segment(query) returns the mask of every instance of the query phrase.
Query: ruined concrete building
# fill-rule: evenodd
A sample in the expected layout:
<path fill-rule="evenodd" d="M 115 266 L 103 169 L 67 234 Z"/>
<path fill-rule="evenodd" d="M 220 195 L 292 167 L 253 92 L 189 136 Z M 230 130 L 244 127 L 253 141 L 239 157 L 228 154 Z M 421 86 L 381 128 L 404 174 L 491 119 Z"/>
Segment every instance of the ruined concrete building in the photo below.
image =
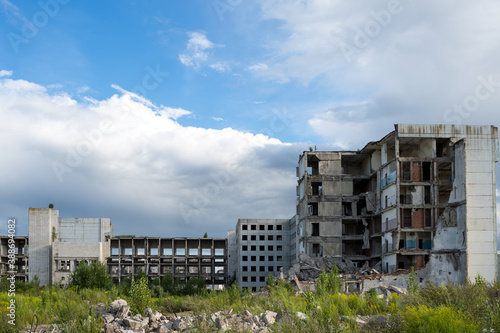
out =
<path fill-rule="evenodd" d="M 369 143 L 360 151 L 304 152 L 300 157 L 297 172 L 298 253 L 304 252 L 311 256 L 328 256 L 349 259 L 360 266 L 367 260 L 372 267 L 381 261 L 383 273 L 392 273 L 399 269 L 407 269 L 413 266 L 419 270 L 419 277 L 432 279 L 437 282 L 446 281 L 448 277 L 453 281 L 462 282 L 479 274 L 492 282 L 497 275 L 497 240 L 495 164 L 498 160 L 498 132 L 495 126 L 421 125 L 397 124 L 394 130 L 379 141 Z"/>

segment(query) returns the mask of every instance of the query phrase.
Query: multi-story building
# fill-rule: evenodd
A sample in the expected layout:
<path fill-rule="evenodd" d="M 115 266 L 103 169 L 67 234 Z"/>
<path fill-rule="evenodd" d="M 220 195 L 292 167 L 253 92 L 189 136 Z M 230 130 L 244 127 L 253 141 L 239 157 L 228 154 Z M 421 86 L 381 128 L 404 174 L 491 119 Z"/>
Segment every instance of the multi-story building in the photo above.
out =
<path fill-rule="evenodd" d="M 312 256 L 329 256 L 349 259 L 358 264 L 368 261 L 373 265 L 381 261 L 383 271 L 389 274 L 400 268 L 426 268 L 419 273 L 436 281 L 446 281 L 448 277 L 453 281 L 463 282 L 480 274 L 489 281 L 495 279 L 497 268 L 497 236 L 495 188 L 495 164 L 498 160 L 498 132 L 495 126 L 421 125 L 406 125 L 398 124 L 393 131 L 377 142 L 371 142 L 358 151 L 318 152 L 304 152 L 300 157 L 297 170 L 298 180 L 298 252 L 303 251 Z"/>
<path fill-rule="evenodd" d="M 81 261 L 89 262 L 94 261 L 104 262 L 110 252 L 110 239 L 112 235 L 112 225 L 109 218 L 65 218 L 59 217 L 59 211 L 51 208 L 29 208 L 29 279 L 30 281 L 37 275 L 41 285 L 60 283 L 67 283 L 71 273 L 75 271 Z"/>
<path fill-rule="evenodd" d="M 16 280 L 20 281 L 27 282 L 28 262 L 28 236 L 13 236 L 14 244 L 14 268 L 10 267 L 9 260 L 9 239 L 12 239 L 8 236 L 0 236 L 0 276 L 8 275 L 12 275 L 13 271 Z"/>
<path fill-rule="evenodd" d="M 208 289 L 222 289 L 227 282 L 228 272 L 227 239 L 223 238 L 175 238 L 141 237 L 113 237 L 111 241 L 111 255 L 106 259 L 110 274 L 115 282 L 120 282 L 125 278 L 133 278 L 141 271 L 146 273 L 150 279 L 161 278 L 167 274 L 170 274 L 184 283 L 193 277 L 204 277 Z"/>
<path fill-rule="evenodd" d="M 229 242 L 237 245 L 231 249 L 236 252 L 235 268 L 238 285 L 244 288 L 248 288 L 255 291 L 266 285 L 268 275 L 279 277 L 281 272 L 286 273 L 290 267 L 290 246 L 291 242 L 290 238 L 291 232 L 290 226 L 292 219 L 239 219 L 236 226 L 236 231 L 228 231 Z M 233 236 L 236 241 L 232 241 Z"/>

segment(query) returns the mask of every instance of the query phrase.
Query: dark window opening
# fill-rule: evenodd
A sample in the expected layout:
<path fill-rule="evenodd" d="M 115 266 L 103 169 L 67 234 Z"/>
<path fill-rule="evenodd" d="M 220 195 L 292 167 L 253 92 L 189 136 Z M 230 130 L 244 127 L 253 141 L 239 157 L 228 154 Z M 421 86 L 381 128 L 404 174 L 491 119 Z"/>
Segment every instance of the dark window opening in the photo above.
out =
<path fill-rule="evenodd" d="M 256 230 L 256 225 L 251 225 L 251 230 Z"/>
<path fill-rule="evenodd" d="M 309 175 L 318 175 L 319 173 L 319 165 L 318 160 L 316 156 L 309 156 L 308 159 L 307 163 L 308 167 L 307 166 L 307 171 Z"/>
<path fill-rule="evenodd" d="M 242 225 L 242 230 L 248 230 L 248 225 Z"/>
<path fill-rule="evenodd" d="M 432 170 L 432 163 L 430 162 L 423 162 L 422 164 L 422 168 L 423 172 L 422 177 L 423 181 L 429 181 L 431 180 Z"/>
<path fill-rule="evenodd" d="M 273 230 L 273 225 L 268 225 L 268 230 Z"/>
<path fill-rule="evenodd" d="M 256 235 L 251 235 L 251 240 L 254 241 L 256 240 Z"/>
<path fill-rule="evenodd" d="M 431 187 L 429 186 L 425 186 L 424 189 L 424 203 L 427 204 L 431 204 Z"/>
<path fill-rule="evenodd" d="M 321 256 L 321 248 L 320 244 L 312 244 L 312 255 L 315 256 Z"/>
<path fill-rule="evenodd" d="M 412 225 L 412 210 L 410 209 L 404 209 L 403 220 L 403 227 L 411 227 Z"/>
<path fill-rule="evenodd" d="M 319 236 L 320 234 L 319 229 L 320 231 L 319 227 L 319 223 L 312 223 L 312 236 Z"/>
<path fill-rule="evenodd" d="M 308 215 L 317 216 L 318 214 L 318 203 L 309 203 L 308 206 L 308 212 L 307 210 Z"/>
<path fill-rule="evenodd" d="M 265 225 L 259 225 L 259 230 L 265 230 Z"/>
<path fill-rule="evenodd" d="M 343 215 L 346 216 L 352 216 L 352 203 L 350 202 L 343 202 L 342 205 L 343 211 Z"/>
<path fill-rule="evenodd" d="M 322 195 L 322 183 L 320 182 L 312 182 L 311 185 L 312 195 Z"/>
<path fill-rule="evenodd" d="M 276 231 L 277 230 L 282 230 L 282 225 L 277 225 Z"/>
<path fill-rule="evenodd" d="M 424 223 L 425 227 L 431 227 L 432 225 L 432 210 L 430 209 L 425 209 L 424 212 Z"/>
<path fill-rule="evenodd" d="M 242 235 L 242 240 L 245 241 L 247 240 L 248 236 L 246 235 Z"/>
<path fill-rule="evenodd" d="M 402 165 L 403 182 L 404 181 L 410 181 L 412 180 L 411 173 L 411 162 L 403 162 Z"/>

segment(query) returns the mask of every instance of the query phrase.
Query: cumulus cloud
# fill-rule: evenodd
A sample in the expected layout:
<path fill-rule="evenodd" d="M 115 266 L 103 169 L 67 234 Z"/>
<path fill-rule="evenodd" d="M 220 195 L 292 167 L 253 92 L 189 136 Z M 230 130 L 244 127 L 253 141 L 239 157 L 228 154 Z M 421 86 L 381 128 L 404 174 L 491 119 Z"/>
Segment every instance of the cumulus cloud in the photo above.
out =
<path fill-rule="evenodd" d="M 116 234 L 179 236 L 202 236 L 207 230 L 211 236 L 224 237 L 226 230 L 232 228 L 240 217 L 291 217 L 294 213 L 294 168 L 299 150 L 291 145 L 265 135 L 247 133 L 230 128 L 218 130 L 182 125 L 175 120 L 191 113 L 186 110 L 157 105 L 142 97 L 116 86 L 118 93 L 102 100 L 87 98 L 81 103 L 62 91 L 47 90 L 44 86 L 27 81 L 3 78 L 0 82 L 0 131 L 2 135 L 0 146 L 5 162 L 0 167 L 3 191 L 0 202 L 0 212 L 23 219 L 29 207 L 46 207 L 48 203 L 54 203 L 62 216 L 111 217 Z M 19 233 L 27 232 L 26 226 L 21 223 Z"/>
<path fill-rule="evenodd" d="M 0 70 L 0 77 L 12 76 L 13 72 L 13 71 L 4 70 Z"/>
<path fill-rule="evenodd" d="M 188 32 L 189 39 L 187 43 L 185 51 L 179 55 L 179 59 L 184 66 L 192 67 L 195 69 L 199 69 L 207 60 L 209 55 L 208 51 L 216 46 L 218 46 L 208 40 L 205 34 L 198 32 Z"/>
<path fill-rule="evenodd" d="M 476 2 L 447 0 L 439 3 L 406 1 L 377 1 L 366 3 L 316 0 L 306 1 L 297 0 L 283 1 L 260 0 L 261 22 L 274 22 L 279 28 L 268 33 L 265 46 L 267 55 L 248 68 L 259 78 L 281 83 L 294 82 L 320 87 L 331 94 L 331 105 L 318 104 L 316 109 L 304 110 L 310 113 L 310 126 L 325 139 L 332 138 L 334 131 L 327 131 L 327 125 L 335 124 L 337 132 L 349 135 L 348 142 L 361 136 L 364 141 L 380 135 L 371 130 L 381 123 L 379 119 L 392 124 L 402 122 L 494 124 L 499 122 L 498 107 L 500 103 L 500 57 L 500 42 L 496 33 L 500 27 L 500 8 L 494 0 L 483 0 Z M 365 116 L 354 119 L 344 117 L 338 118 L 338 112 L 331 109 L 364 104 Z M 489 81 L 490 93 L 486 99 L 480 99 L 467 110 L 467 101 L 474 101 L 476 88 L 484 81 Z M 355 122 L 358 130 L 347 133 L 342 128 L 356 129 Z"/>

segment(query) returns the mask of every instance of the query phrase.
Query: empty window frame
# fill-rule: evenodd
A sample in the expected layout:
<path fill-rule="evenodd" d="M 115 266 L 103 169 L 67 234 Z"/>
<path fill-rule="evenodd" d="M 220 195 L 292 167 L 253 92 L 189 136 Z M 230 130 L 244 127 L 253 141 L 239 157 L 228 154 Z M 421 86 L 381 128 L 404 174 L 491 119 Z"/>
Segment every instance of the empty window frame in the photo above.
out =
<path fill-rule="evenodd" d="M 311 216 L 317 216 L 318 214 L 318 203 L 309 203 L 308 206 L 307 210 L 307 214 Z"/>
<path fill-rule="evenodd" d="M 320 236 L 320 232 L 319 223 L 312 223 L 312 236 Z"/>

